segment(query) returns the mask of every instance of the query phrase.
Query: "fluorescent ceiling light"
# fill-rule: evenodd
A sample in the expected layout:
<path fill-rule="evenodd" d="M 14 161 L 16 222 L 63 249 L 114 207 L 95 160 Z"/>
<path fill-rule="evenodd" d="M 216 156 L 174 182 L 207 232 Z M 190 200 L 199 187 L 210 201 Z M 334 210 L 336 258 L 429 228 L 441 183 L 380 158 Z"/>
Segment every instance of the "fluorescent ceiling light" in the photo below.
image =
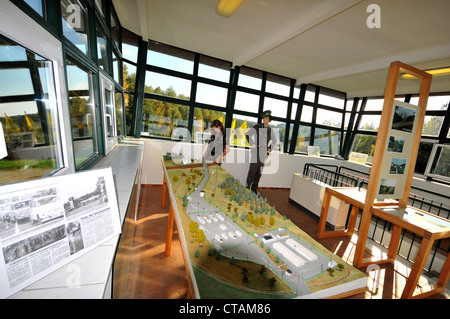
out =
<path fill-rule="evenodd" d="M 216 14 L 217 14 L 224 17 L 230 17 L 239 6 L 243 0 L 220 0 L 217 6 L 216 10 Z"/>
<path fill-rule="evenodd" d="M 434 76 L 441 76 L 450 75 L 450 67 L 444 67 L 446 68 L 442 68 L 426 70 L 424 71 Z M 404 73 L 400 76 L 404 79 L 415 79 L 416 77 L 412 75 L 405 73 Z"/>

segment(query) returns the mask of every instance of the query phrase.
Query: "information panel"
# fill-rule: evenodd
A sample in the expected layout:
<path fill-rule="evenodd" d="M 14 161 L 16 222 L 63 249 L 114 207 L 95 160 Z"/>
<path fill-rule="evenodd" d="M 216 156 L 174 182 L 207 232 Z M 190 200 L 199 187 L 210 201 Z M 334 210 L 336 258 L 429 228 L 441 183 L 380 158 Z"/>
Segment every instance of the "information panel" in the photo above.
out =
<path fill-rule="evenodd" d="M 53 177 L 8 185 L 0 187 L 0 298 L 5 298 L 19 291 L 119 234 L 121 230 L 117 200 L 111 168 L 107 168 L 68 175 Z"/>

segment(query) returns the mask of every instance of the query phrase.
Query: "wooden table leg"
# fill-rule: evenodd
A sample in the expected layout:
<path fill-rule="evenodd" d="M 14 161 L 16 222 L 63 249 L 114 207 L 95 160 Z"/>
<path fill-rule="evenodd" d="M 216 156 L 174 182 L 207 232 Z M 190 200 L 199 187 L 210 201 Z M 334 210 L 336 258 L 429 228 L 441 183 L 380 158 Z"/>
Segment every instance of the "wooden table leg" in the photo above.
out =
<path fill-rule="evenodd" d="M 440 287 L 446 287 L 450 277 L 450 252 L 447 257 L 446 261 L 440 273 L 440 275 L 437 284 Z"/>
<path fill-rule="evenodd" d="M 392 231 L 391 238 L 388 250 L 388 259 L 393 259 L 395 260 L 397 253 L 401 236 L 402 228 L 396 225 L 393 225 L 393 229 Z"/>
<path fill-rule="evenodd" d="M 367 238 L 369 230 L 371 217 L 372 217 L 372 213 L 370 211 L 370 207 L 365 207 L 362 212 L 360 226 L 358 233 L 358 239 L 356 244 L 354 257 L 353 261 L 353 265 L 359 268 L 364 267 L 364 261 L 363 263 L 364 254 L 366 246 Z"/>
<path fill-rule="evenodd" d="M 330 203 L 331 199 L 331 194 L 326 191 L 326 189 L 325 189 L 322 206 L 319 223 L 318 226 L 318 237 L 321 239 L 325 231 L 325 229 L 328 213 Z"/>
<path fill-rule="evenodd" d="M 353 205 L 352 208 L 348 225 L 347 232 L 350 237 L 354 232 L 356 224 L 358 213 L 360 208 L 355 205 Z"/>
<path fill-rule="evenodd" d="M 161 207 L 164 208 L 165 208 L 166 200 L 167 187 L 167 183 L 165 175 L 164 174 L 163 181 L 162 198 L 161 203 Z"/>
<path fill-rule="evenodd" d="M 423 237 L 419 250 L 417 254 L 412 268 L 401 296 L 402 299 L 412 298 L 418 282 L 430 252 L 434 241 L 427 238 Z"/>
<path fill-rule="evenodd" d="M 167 230 L 166 241 L 165 252 L 165 256 L 170 256 L 172 251 L 172 241 L 173 237 L 174 221 L 174 212 L 172 206 L 173 205 L 170 205 L 169 210 L 168 226 Z"/>

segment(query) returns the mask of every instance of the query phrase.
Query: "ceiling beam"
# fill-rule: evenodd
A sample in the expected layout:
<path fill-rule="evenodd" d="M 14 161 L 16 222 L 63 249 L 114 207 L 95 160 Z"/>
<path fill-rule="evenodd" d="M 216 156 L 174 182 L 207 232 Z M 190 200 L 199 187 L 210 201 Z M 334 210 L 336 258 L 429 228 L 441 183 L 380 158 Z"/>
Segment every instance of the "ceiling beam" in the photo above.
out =
<path fill-rule="evenodd" d="M 148 41 L 149 38 L 148 33 L 147 15 L 147 11 L 146 0 L 137 0 L 138 18 L 140 27 L 141 35 L 144 41 Z"/>
<path fill-rule="evenodd" d="M 313 4 L 307 7 L 303 10 L 295 17 L 290 18 L 287 23 L 267 34 L 257 43 L 248 50 L 244 51 L 234 59 L 233 64 L 239 66 L 244 65 L 284 43 L 298 36 L 304 32 L 318 25 L 348 9 L 364 1 L 361 0 L 328 0 L 326 1 L 314 1 Z"/>

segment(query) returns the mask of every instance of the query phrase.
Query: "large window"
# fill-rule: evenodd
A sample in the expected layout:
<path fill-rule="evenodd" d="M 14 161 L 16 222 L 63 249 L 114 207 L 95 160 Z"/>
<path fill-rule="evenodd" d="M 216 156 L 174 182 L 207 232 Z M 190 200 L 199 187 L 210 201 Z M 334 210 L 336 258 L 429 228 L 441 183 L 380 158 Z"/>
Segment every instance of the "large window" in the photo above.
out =
<path fill-rule="evenodd" d="M 99 67 L 106 72 L 109 73 L 109 59 L 107 47 L 107 38 L 101 27 L 99 22 L 97 20 L 96 29 L 97 49 L 97 53 L 98 63 Z"/>
<path fill-rule="evenodd" d="M 19 45 L 0 35 L 0 120 L 5 140 L 0 142 L 6 144 L 7 156 L 0 160 L 0 184 L 16 182 L 43 176 L 54 172 L 63 166 L 62 159 L 58 123 L 53 62 Z"/>
<path fill-rule="evenodd" d="M 181 139 L 184 139 L 187 131 L 177 130 L 177 128 L 182 128 L 187 130 L 188 126 L 189 107 L 184 105 L 166 102 L 153 99 L 144 99 L 142 124 L 141 133 L 142 136 L 146 136 L 164 138 L 171 138 L 173 137 L 177 139 L 183 136 Z"/>
<path fill-rule="evenodd" d="M 98 153 L 98 147 L 96 129 L 96 120 L 93 83 L 92 74 L 78 65 L 77 63 L 70 59 L 67 59 L 67 72 L 70 115 L 70 120 L 72 135 L 75 160 L 75 167 L 78 168 L 92 157 Z"/>
<path fill-rule="evenodd" d="M 340 150 L 341 132 L 325 129 L 316 128 L 314 136 L 314 146 L 320 146 L 320 155 L 330 155 L 334 156 L 339 154 Z"/>
<path fill-rule="evenodd" d="M 204 136 L 203 133 L 208 133 L 210 127 L 212 122 L 217 119 L 224 123 L 225 123 L 225 113 L 220 111 L 216 111 L 208 109 L 196 107 L 194 111 L 193 131 L 192 138 L 196 143 L 201 143 L 205 142 L 208 138 L 208 136 Z"/>
<path fill-rule="evenodd" d="M 85 54 L 89 54 L 89 38 L 88 15 L 87 7 L 82 0 L 61 0 L 61 9 L 62 17 L 63 33 L 66 38 Z"/>
<path fill-rule="evenodd" d="M 145 92 L 159 95 L 163 95 L 167 96 L 186 100 L 190 100 L 191 81 L 185 79 L 163 74 L 154 72 L 147 71 L 145 81 Z"/>

